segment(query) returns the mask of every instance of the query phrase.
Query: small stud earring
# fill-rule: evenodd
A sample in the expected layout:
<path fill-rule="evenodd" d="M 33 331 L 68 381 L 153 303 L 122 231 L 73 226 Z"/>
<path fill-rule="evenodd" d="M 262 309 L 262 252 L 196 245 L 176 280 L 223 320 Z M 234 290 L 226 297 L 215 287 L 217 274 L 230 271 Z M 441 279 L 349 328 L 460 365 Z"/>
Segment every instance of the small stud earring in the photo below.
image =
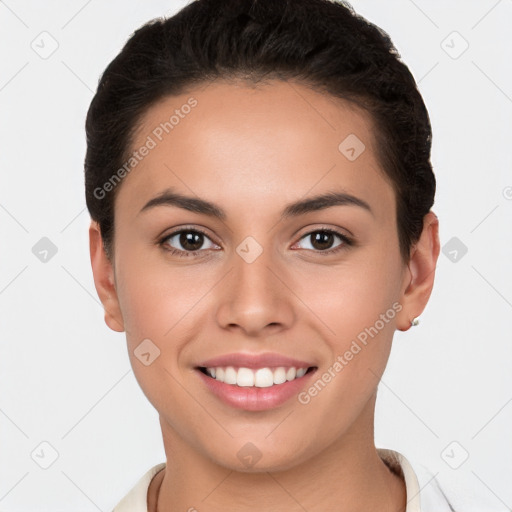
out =
<path fill-rule="evenodd" d="M 411 322 L 411 326 L 417 326 L 419 324 L 419 320 L 418 318 L 414 318 Z"/>

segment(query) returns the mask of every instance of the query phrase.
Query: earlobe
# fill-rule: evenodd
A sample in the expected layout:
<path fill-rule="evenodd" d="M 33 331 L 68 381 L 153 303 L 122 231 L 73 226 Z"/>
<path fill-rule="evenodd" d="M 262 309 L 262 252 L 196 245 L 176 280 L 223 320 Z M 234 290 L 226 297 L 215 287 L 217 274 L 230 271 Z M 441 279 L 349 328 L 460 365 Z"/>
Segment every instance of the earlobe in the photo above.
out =
<path fill-rule="evenodd" d="M 431 294 L 434 284 L 435 270 L 440 250 L 439 233 L 439 225 L 437 217 L 431 210 L 424 218 L 423 230 L 419 240 L 413 248 L 410 259 L 408 263 L 408 271 L 404 273 L 404 280 L 400 302 L 403 307 L 398 316 L 397 314 L 397 328 L 402 331 L 407 331 L 411 326 L 411 321 L 420 315 L 426 306 Z"/>
<path fill-rule="evenodd" d="M 100 227 L 96 221 L 91 221 L 89 232 L 89 243 L 91 263 L 96 290 L 104 308 L 105 312 L 105 322 L 110 329 L 117 332 L 124 332 L 124 325 L 114 280 L 114 271 L 111 262 L 106 254 L 101 235 Z"/>

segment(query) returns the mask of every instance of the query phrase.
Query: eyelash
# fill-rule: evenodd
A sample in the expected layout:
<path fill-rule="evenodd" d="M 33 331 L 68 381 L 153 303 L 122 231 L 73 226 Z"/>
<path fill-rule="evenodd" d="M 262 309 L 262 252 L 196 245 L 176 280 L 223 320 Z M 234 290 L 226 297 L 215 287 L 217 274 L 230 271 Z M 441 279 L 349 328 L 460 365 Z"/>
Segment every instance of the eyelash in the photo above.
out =
<path fill-rule="evenodd" d="M 196 228 L 183 228 L 173 232 L 160 239 L 158 243 L 163 249 L 173 255 L 180 257 L 199 257 L 199 253 L 204 250 L 188 251 L 184 251 L 173 248 L 166 247 L 165 242 L 174 236 L 183 232 L 194 233 L 199 233 L 210 239 L 210 238 L 203 230 Z M 344 250 L 354 245 L 354 241 L 345 235 L 333 229 L 321 228 L 309 232 L 303 235 L 300 239 L 301 240 L 315 233 L 326 233 L 336 235 L 341 239 L 343 243 L 334 248 L 323 251 L 319 250 L 314 250 L 315 253 L 323 255 L 332 255 Z M 306 250 L 311 251 L 311 248 Z"/>

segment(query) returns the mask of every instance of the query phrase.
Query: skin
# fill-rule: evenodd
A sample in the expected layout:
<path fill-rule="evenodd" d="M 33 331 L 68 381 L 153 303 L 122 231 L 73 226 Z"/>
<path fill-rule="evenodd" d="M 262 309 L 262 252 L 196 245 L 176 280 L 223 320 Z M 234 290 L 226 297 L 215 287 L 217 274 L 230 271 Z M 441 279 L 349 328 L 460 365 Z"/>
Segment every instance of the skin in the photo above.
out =
<path fill-rule="evenodd" d="M 148 494 L 148 510 L 166 511 L 311 511 L 404 511 L 406 502 L 404 481 L 390 471 L 377 454 L 374 442 L 374 412 L 377 387 L 388 360 L 395 329 L 407 331 L 413 318 L 421 314 L 431 294 L 439 250 L 438 219 L 431 211 L 425 216 L 423 232 L 407 263 L 400 259 L 394 193 L 377 160 L 371 117 L 352 105 L 296 83 L 273 81 L 257 87 L 220 81 L 179 96 L 166 98 L 147 111 L 132 147 L 139 148 L 153 129 L 193 96 L 199 103 L 124 179 L 115 202 L 115 249 L 112 262 L 106 257 L 98 225 L 93 221 L 90 227 L 90 253 L 96 289 L 105 309 L 105 321 L 113 331 L 125 331 L 133 372 L 148 399 L 158 411 L 168 465 L 153 479 Z M 293 398 L 280 407 L 258 412 L 239 410 L 224 404 L 206 388 L 193 367 L 205 359 L 233 352 L 274 352 L 314 363 L 321 375 L 365 328 L 373 325 L 396 301 L 403 307 L 321 392 L 304 405 Z M 340 188 L 369 203 L 373 213 L 354 205 L 338 205 L 280 221 L 280 212 L 288 203 Z M 169 187 L 188 195 L 212 201 L 228 214 L 224 221 L 168 205 L 139 212 L 147 202 Z M 157 241 L 179 228 L 202 228 L 207 234 L 195 258 L 171 255 Z M 324 255 L 309 235 L 323 228 L 353 235 L 354 245 L 332 254 Z M 160 356 L 147 367 L 136 358 L 133 351 L 147 337 L 161 350 Z M 337 147 L 351 133 L 365 143 L 365 150 L 355 161 L 349 161 Z M 235 250 L 248 235 L 254 238 L 264 250 L 254 262 L 248 264 Z M 236 453 L 250 441 L 262 455 L 257 464 L 249 468 L 240 462 Z M 185 252 L 177 236 L 166 244 Z M 335 236 L 324 251 L 344 243 Z"/>

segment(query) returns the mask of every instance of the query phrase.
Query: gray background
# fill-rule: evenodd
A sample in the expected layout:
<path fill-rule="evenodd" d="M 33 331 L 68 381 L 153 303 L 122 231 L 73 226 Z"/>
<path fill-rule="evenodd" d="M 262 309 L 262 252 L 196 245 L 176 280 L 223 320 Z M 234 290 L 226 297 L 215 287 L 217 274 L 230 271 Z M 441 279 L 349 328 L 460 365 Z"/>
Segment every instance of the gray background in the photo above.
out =
<path fill-rule="evenodd" d="M 169 1 L 74 0 L 69 2 L 0 0 L 1 65 L 0 82 L 0 449 L 0 511 L 110 511 L 150 466 L 165 460 L 157 414 L 141 392 L 130 368 L 124 335 L 110 331 L 103 321 L 103 310 L 95 292 L 89 260 L 87 230 L 89 223 L 83 189 L 84 118 L 99 76 L 135 28 L 151 18 L 175 12 L 187 2 Z M 433 295 L 418 325 L 406 333 L 396 332 L 390 363 L 381 381 L 376 414 L 376 446 L 393 448 L 431 469 L 461 511 L 503 511 L 512 509 L 512 347 L 510 330 L 512 315 L 512 170 L 510 145 L 512 109 L 512 0 L 446 1 L 422 0 L 352 1 L 353 7 L 388 32 L 417 81 L 430 113 L 434 133 L 432 160 L 439 187 L 433 209 L 440 219 L 441 253 Z"/>

